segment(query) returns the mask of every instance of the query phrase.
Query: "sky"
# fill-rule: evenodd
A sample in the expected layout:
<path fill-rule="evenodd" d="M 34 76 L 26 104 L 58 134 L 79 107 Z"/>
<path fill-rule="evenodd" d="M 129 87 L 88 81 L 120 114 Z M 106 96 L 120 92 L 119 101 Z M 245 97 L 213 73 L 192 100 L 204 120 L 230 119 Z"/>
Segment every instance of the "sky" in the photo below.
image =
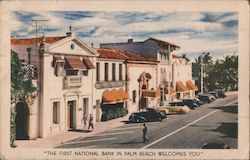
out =
<path fill-rule="evenodd" d="M 87 11 L 70 12 L 55 11 L 51 12 L 12 12 L 11 19 L 11 35 L 17 38 L 28 38 L 36 36 L 35 20 L 49 20 L 38 22 L 38 36 L 64 36 L 69 30 L 70 24 L 73 28 L 73 31 L 77 34 L 79 38 L 89 44 L 93 43 L 95 47 L 99 47 L 99 43 L 123 42 L 127 42 L 127 40 L 132 38 L 134 42 L 144 41 L 150 37 L 162 40 L 178 45 L 181 49 L 175 52 L 179 55 L 186 54 L 192 61 L 204 52 L 210 52 L 210 55 L 215 59 L 222 58 L 226 55 L 238 54 L 238 16 L 236 12 L 123 12 Z"/>

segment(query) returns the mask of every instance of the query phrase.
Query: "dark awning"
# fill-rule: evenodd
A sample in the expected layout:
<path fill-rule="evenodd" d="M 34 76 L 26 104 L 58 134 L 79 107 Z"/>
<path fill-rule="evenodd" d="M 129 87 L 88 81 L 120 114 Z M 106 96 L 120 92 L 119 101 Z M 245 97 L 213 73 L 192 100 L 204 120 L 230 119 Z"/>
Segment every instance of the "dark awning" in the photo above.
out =
<path fill-rule="evenodd" d="M 81 58 L 77 56 L 66 56 L 65 59 L 66 57 L 66 61 L 65 68 L 68 69 L 79 70 L 83 70 L 88 69 L 83 63 L 81 60 Z"/>
<path fill-rule="evenodd" d="M 85 57 L 83 57 L 83 62 L 88 69 L 95 69 L 94 65 L 92 63 L 89 58 Z"/>

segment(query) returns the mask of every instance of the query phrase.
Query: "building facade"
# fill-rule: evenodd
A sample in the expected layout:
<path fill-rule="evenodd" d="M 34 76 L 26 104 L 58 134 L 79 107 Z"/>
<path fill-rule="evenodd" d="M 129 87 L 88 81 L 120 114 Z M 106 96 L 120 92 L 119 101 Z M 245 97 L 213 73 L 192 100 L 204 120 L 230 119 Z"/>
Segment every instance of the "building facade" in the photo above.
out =
<path fill-rule="evenodd" d="M 91 113 L 94 118 L 94 122 L 100 122 L 109 111 L 115 111 L 118 109 L 126 109 L 130 112 L 134 112 L 146 108 L 156 108 L 169 102 L 178 99 L 194 96 L 195 85 L 191 79 L 191 63 L 184 58 L 174 55 L 173 51 L 181 48 L 176 45 L 159 40 L 151 38 L 143 42 L 133 42 L 130 39 L 128 43 L 100 44 L 101 48 L 97 49 L 90 47 L 76 36 L 73 32 L 69 31 L 66 36 L 56 37 L 16 39 L 11 39 L 11 47 L 12 51 L 17 53 L 22 62 L 33 66 L 34 70 L 33 84 L 38 87 L 38 94 L 33 104 L 29 104 L 29 118 L 23 124 L 28 126 L 28 133 L 29 139 L 34 139 L 38 137 L 45 137 L 51 134 L 82 128 L 82 120 L 84 116 L 89 117 Z M 16 126 L 19 127 L 27 127 L 25 126 Z"/>
<path fill-rule="evenodd" d="M 11 45 L 13 51 L 18 53 L 20 58 L 26 63 L 32 63 L 38 72 L 38 76 L 36 80 L 38 89 L 38 95 L 34 103 L 30 106 L 30 117 L 28 122 L 29 129 L 28 131 L 29 139 L 33 139 L 39 137 L 45 137 L 51 134 L 78 128 L 82 125 L 81 122 L 83 115 L 96 114 L 96 109 L 92 106 L 96 105 L 94 96 L 95 78 L 96 74 L 95 69 L 96 58 L 99 54 L 93 49 L 80 40 L 72 33 L 68 31 L 67 36 L 63 37 L 34 38 L 26 39 L 12 39 Z"/>
<path fill-rule="evenodd" d="M 128 42 L 120 43 L 104 43 L 100 44 L 100 48 L 111 48 L 126 52 L 130 52 L 136 54 L 159 61 L 157 68 L 157 88 L 161 91 L 160 104 L 164 105 L 171 101 L 184 98 L 191 98 L 195 96 L 194 91 L 196 88 L 192 80 L 192 69 L 191 62 L 184 58 L 175 55 L 173 52 L 181 48 L 174 44 L 170 43 L 154 38 L 150 38 L 146 40 L 141 42 L 133 42 L 133 39 L 129 39 Z M 186 83 L 188 83 L 188 86 L 192 85 L 192 87 L 187 87 Z M 192 90 L 189 89 L 192 88 Z"/>

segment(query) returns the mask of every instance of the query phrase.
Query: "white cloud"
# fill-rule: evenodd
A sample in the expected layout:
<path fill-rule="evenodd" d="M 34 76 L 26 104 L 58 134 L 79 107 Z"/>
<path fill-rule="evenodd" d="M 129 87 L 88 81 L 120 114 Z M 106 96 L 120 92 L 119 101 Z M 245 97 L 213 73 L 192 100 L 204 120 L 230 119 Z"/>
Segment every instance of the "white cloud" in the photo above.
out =
<path fill-rule="evenodd" d="M 94 43 L 97 48 L 99 43 L 120 42 L 125 42 L 127 39 L 132 38 L 136 41 L 143 41 L 151 36 L 157 38 L 179 45 L 182 48 L 177 52 L 184 53 L 200 52 L 204 51 L 225 52 L 237 51 L 237 36 L 234 35 L 237 33 L 237 26 L 230 27 L 225 27 L 222 23 L 232 20 L 237 20 L 237 14 L 232 14 L 224 17 L 222 13 L 218 14 L 214 13 L 213 16 L 217 19 L 213 22 L 207 22 L 201 21 L 204 17 L 204 13 L 194 13 L 184 12 L 172 13 L 154 12 L 138 13 L 134 15 L 130 13 L 122 12 L 97 12 L 89 13 L 91 17 L 79 17 L 75 20 L 66 19 L 63 12 L 35 12 L 40 15 L 35 17 L 29 17 L 32 19 L 48 19 L 49 28 L 58 30 L 53 30 L 45 34 L 48 36 L 54 36 L 63 35 L 67 31 L 69 25 L 73 25 L 73 29 L 76 33 L 85 32 L 87 36 L 81 38 L 88 43 Z M 11 23 L 15 32 L 20 36 L 25 36 L 23 37 L 31 36 L 30 33 L 34 32 L 34 27 L 26 22 L 18 19 L 13 16 Z M 25 12 L 22 14 L 27 17 L 30 14 Z M 94 33 L 89 33 L 92 29 L 96 29 Z"/>

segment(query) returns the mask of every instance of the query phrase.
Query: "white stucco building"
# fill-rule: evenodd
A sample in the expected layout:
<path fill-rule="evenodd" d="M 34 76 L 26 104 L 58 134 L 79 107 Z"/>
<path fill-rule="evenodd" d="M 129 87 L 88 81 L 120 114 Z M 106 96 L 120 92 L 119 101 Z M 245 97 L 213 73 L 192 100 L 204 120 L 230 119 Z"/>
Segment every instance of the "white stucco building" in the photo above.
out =
<path fill-rule="evenodd" d="M 150 38 L 143 42 L 134 42 L 130 40 L 126 43 L 101 44 L 99 49 L 90 47 L 76 36 L 73 32 L 69 31 L 66 36 L 56 37 L 37 38 L 15 39 L 11 39 L 11 47 L 12 51 L 17 53 L 22 62 L 33 66 L 34 70 L 33 83 L 38 89 L 37 97 L 33 104 L 28 104 L 29 113 L 20 119 L 24 122 L 19 124 L 18 128 L 27 128 L 27 134 L 29 139 L 34 139 L 38 137 L 45 137 L 51 134 L 82 128 L 82 119 L 84 115 L 88 117 L 91 113 L 94 118 L 94 122 L 99 122 L 103 120 L 103 116 L 111 110 L 123 109 L 125 108 L 130 112 L 134 112 L 144 108 L 155 108 L 168 102 L 187 97 L 193 97 L 195 88 L 191 78 L 192 65 L 187 59 L 174 55 L 173 51 L 179 49 L 179 46 L 166 42 L 152 38 Z M 20 113 L 24 108 L 19 108 Z M 20 117 L 18 112 L 16 117 Z M 20 104 L 15 107 L 20 107 Z"/>
<path fill-rule="evenodd" d="M 29 120 L 25 125 L 29 126 L 28 133 L 30 139 L 41 137 L 45 137 L 56 132 L 65 131 L 77 128 L 81 126 L 81 120 L 84 114 L 88 115 L 91 113 L 95 115 L 96 111 L 94 107 L 96 105 L 95 96 L 95 79 L 96 75 L 95 68 L 96 58 L 99 54 L 95 50 L 79 39 L 72 33 L 68 31 L 67 36 L 61 37 L 57 37 L 17 39 L 12 39 L 11 43 L 12 51 L 17 52 L 21 60 L 26 63 L 31 63 L 38 72 L 38 78 L 33 82 L 37 82 L 38 90 L 38 95 L 33 105 L 29 105 L 30 114 L 28 118 Z"/>
<path fill-rule="evenodd" d="M 187 59 L 174 55 L 174 51 L 180 49 L 180 47 L 174 44 L 170 43 L 154 38 L 150 38 L 146 40 L 141 42 L 133 42 L 133 39 L 129 39 L 128 42 L 116 43 L 104 43 L 100 44 L 100 48 L 111 48 L 126 52 L 126 51 L 159 61 L 157 65 L 157 88 L 161 90 L 161 105 L 167 104 L 168 102 L 173 101 L 179 99 L 190 97 L 195 97 L 194 93 L 195 87 L 192 80 L 192 67 L 191 62 L 187 61 Z M 192 87 L 189 86 L 192 85 Z M 184 90 L 183 88 L 184 85 Z"/>

